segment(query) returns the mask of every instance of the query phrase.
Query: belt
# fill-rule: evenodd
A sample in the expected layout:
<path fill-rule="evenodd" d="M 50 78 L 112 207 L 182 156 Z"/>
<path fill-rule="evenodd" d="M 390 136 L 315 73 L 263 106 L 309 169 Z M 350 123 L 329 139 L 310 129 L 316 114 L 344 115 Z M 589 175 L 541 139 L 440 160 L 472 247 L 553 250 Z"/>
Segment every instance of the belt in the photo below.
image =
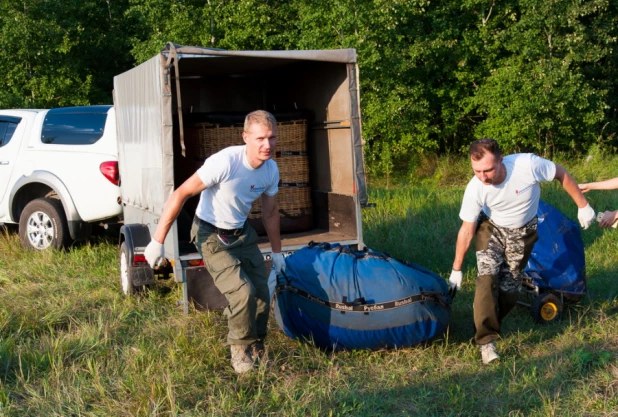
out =
<path fill-rule="evenodd" d="M 213 229 L 217 234 L 222 235 L 233 236 L 237 236 L 241 234 L 244 228 L 244 224 L 242 228 L 232 229 L 225 229 L 219 228 L 212 224 L 203 220 L 200 218 L 196 216 L 200 222 L 204 223 L 207 226 Z"/>

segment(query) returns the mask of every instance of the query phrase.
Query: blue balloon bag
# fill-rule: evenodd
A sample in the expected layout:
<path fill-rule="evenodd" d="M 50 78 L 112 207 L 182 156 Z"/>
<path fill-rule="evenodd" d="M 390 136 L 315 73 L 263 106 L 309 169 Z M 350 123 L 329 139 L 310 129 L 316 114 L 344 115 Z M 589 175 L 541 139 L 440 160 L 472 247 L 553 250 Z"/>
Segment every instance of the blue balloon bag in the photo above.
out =
<path fill-rule="evenodd" d="M 286 274 L 276 276 L 275 290 L 274 310 L 277 323 L 287 336 L 295 339 L 312 340 L 318 347 L 328 350 L 357 349 L 375 349 L 413 346 L 437 338 L 444 333 L 451 319 L 451 299 L 446 281 L 438 275 L 420 266 L 395 260 L 386 254 L 369 250 L 355 251 L 346 246 L 325 243 L 319 244 L 312 243 L 286 258 Z"/>

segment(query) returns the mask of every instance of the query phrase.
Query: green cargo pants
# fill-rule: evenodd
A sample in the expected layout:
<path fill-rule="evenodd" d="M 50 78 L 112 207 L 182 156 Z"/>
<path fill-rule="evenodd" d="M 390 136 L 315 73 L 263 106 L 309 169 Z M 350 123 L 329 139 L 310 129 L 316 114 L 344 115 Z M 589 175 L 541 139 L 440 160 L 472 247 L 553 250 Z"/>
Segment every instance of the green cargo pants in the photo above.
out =
<path fill-rule="evenodd" d="M 517 303 L 523 276 L 523 271 L 531 254 L 534 244 L 537 240 L 537 221 L 536 217 L 521 228 L 512 229 L 500 227 L 491 222 L 486 216 L 480 216 L 476 238 L 476 250 L 478 274 L 474 302 L 474 320 L 476 329 L 475 340 L 477 344 L 484 345 L 498 338 L 502 320 Z"/>
<path fill-rule="evenodd" d="M 257 245 L 257 232 L 246 222 L 238 235 L 219 235 L 212 226 L 195 216 L 191 232 L 191 238 L 204 260 L 205 266 L 212 277 L 215 285 L 228 300 L 229 306 L 223 311 L 228 320 L 228 333 L 227 342 L 231 345 L 247 345 L 259 340 L 263 341 L 267 334 L 267 325 L 270 307 L 270 301 L 268 285 L 268 277 L 263 257 Z"/>

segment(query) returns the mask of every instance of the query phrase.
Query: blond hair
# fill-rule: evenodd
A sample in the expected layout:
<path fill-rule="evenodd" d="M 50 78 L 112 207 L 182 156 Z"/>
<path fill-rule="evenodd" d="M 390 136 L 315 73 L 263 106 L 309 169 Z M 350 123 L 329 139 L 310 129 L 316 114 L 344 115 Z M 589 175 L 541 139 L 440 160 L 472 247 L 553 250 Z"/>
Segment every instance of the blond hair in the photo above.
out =
<path fill-rule="evenodd" d="M 272 130 L 277 127 L 277 123 L 275 117 L 270 113 L 266 111 L 262 110 L 259 110 L 248 113 L 245 119 L 244 126 L 244 132 L 248 132 L 252 124 L 256 124 L 268 127 Z"/>

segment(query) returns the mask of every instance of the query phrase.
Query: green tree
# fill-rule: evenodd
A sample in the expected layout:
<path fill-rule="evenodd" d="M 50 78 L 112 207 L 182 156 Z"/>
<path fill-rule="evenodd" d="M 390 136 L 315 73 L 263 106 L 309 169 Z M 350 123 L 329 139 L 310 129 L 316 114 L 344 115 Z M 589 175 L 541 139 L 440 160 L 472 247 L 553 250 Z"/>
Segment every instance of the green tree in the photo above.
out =
<path fill-rule="evenodd" d="M 481 14 L 475 31 L 471 30 L 485 74 L 475 81 L 477 88 L 473 97 L 468 100 L 468 112 L 481 114 L 483 118 L 475 129 L 476 135 L 496 137 L 508 151 L 530 150 L 548 154 L 557 149 L 582 151 L 597 140 L 606 121 L 611 107 L 609 91 L 614 82 L 605 77 L 615 76 L 615 70 L 608 71 L 604 67 L 606 62 L 615 60 L 616 32 L 615 24 L 616 10 L 611 8 L 607 0 L 576 2 L 568 0 L 521 0 L 491 5 Z M 478 10 L 479 4 L 488 2 L 470 2 L 467 7 Z M 613 121 L 611 129 L 615 131 L 615 125 Z"/>
<path fill-rule="evenodd" d="M 111 103 L 112 79 L 114 74 L 131 67 L 133 60 L 127 45 L 129 32 L 124 28 L 125 20 L 123 15 L 126 8 L 126 2 L 122 0 L 95 1 L 91 0 L 66 0 L 61 2 L 50 0 L 34 0 L 23 2 L 3 0 L 0 4 L 0 69 L 4 75 L 5 89 L 0 94 L 0 107 L 43 107 Z"/>

